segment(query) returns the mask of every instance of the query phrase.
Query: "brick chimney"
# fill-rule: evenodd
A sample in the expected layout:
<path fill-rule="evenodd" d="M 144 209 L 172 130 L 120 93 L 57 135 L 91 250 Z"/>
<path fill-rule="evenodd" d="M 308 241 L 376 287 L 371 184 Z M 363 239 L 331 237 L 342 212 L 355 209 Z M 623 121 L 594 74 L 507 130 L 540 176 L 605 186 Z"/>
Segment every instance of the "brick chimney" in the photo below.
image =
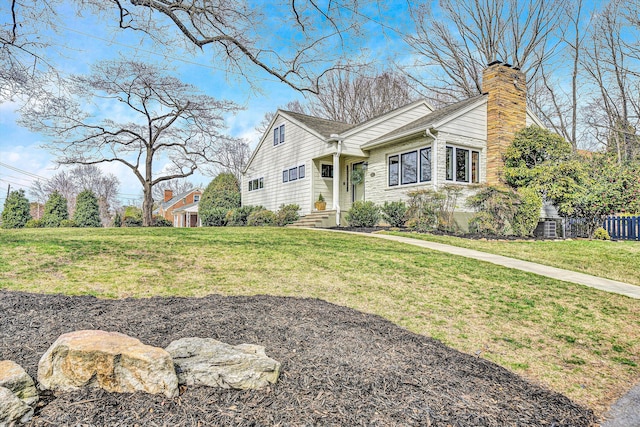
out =
<path fill-rule="evenodd" d="M 498 61 L 493 61 L 483 72 L 483 93 L 488 94 L 487 109 L 487 185 L 504 185 L 503 172 L 504 167 L 503 154 L 507 147 L 512 143 L 515 133 L 526 126 L 526 77 L 520 69 Z"/>
<path fill-rule="evenodd" d="M 164 202 L 166 202 L 172 199 L 173 198 L 173 194 L 172 190 L 169 189 L 165 189 L 164 192 Z"/>

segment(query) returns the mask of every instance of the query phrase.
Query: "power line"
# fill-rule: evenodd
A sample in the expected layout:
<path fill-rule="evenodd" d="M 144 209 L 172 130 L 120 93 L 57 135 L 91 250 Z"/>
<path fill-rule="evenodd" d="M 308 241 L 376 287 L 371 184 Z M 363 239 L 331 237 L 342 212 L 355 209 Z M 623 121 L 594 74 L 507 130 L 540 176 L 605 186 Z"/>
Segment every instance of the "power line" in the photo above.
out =
<path fill-rule="evenodd" d="M 4 167 L 19 173 L 38 179 L 47 181 L 50 179 L 35 174 L 15 167 L 4 163 L 0 162 L 0 166 L 4 166 Z"/>

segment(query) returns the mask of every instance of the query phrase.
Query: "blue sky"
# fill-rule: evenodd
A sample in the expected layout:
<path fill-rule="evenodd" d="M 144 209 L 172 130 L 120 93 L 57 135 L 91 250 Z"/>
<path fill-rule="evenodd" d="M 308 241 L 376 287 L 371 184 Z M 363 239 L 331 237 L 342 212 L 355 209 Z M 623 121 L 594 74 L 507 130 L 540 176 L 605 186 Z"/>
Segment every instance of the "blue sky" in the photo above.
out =
<path fill-rule="evenodd" d="M 154 53 L 154 48 L 148 43 L 144 43 L 136 33 L 122 31 L 115 28 L 116 21 L 101 21 L 89 13 L 83 13 L 82 17 L 77 16 L 70 6 L 63 6 L 61 12 L 65 17 L 64 24 L 58 28 L 58 34 L 47 31 L 59 46 L 52 57 L 56 67 L 66 73 L 88 73 L 91 64 L 101 60 L 121 57 L 134 57 L 141 61 L 154 62 L 169 62 L 176 67 L 175 74 L 183 80 L 197 86 L 205 93 L 220 99 L 230 99 L 244 108 L 235 115 L 227 117 L 228 133 L 233 136 L 245 138 L 253 148 L 260 137 L 254 127 L 261 121 L 265 113 L 296 99 L 304 101 L 303 95 L 255 67 L 248 69 L 251 80 L 260 88 L 259 92 L 253 90 L 243 77 L 223 71 L 223 66 L 217 65 L 210 48 L 196 54 L 178 50 L 168 54 L 169 58 Z M 0 206 L 4 203 L 8 184 L 12 189 L 23 188 L 28 193 L 29 187 L 37 177 L 47 179 L 59 171 L 52 156 L 40 146 L 48 141 L 46 137 L 17 126 L 16 102 L 0 102 Z M 407 33 L 410 20 L 402 18 L 406 12 L 406 3 L 399 0 L 395 2 L 386 2 L 383 11 L 376 1 L 362 8 L 360 12 L 371 17 L 358 40 L 345 40 L 358 56 L 366 58 L 379 66 L 384 67 L 404 54 L 405 47 L 398 32 Z M 130 170 L 118 164 L 106 164 L 100 167 L 119 178 L 121 185 L 120 191 L 123 204 L 141 196 L 141 186 Z M 280 27 L 271 35 L 274 43 L 286 43 L 287 30 Z M 195 184 L 207 184 L 212 177 L 196 174 L 188 179 Z M 0 8 L 0 19 L 7 23 L 7 3 Z M 3 164 L 19 169 L 25 173 L 7 168 Z"/>

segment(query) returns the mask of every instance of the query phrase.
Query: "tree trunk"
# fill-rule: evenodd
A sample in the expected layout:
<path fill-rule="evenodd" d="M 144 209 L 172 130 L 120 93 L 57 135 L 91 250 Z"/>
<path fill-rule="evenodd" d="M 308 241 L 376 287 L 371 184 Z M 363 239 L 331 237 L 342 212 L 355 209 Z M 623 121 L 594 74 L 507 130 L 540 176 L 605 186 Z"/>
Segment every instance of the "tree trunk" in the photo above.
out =
<path fill-rule="evenodd" d="M 143 195 L 143 205 L 142 209 L 143 213 L 143 226 L 148 227 L 153 225 L 153 202 L 152 187 L 149 185 L 145 185 Z"/>

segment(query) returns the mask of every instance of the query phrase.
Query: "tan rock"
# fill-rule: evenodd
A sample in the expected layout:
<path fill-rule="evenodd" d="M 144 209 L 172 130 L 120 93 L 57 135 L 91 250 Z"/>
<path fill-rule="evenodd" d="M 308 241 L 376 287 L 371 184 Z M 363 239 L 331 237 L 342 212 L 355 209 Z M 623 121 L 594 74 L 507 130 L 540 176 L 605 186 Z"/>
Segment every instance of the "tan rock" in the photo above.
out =
<path fill-rule="evenodd" d="M 164 394 L 168 397 L 178 396 L 178 381 L 171 356 L 163 349 L 146 345 L 136 339 L 120 333 L 95 330 L 82 330 L 61 335 L 40 359 L 38 370 L 38 380 L 42 389 L 70 391 L 85 386 L 102 388 L 108 391 L 121 393 L 143 391 L 152 394 Z"/>
<path fill-rule="evenodd" d="M 209 338 L 183 338 L 169 344 L 166 350 L 171 354 L 175 364 L 180 384 L 241 389 L 259 389 L 276 382 L 279 375 L 281 364 L 277 361 L 268 357 L 263 346 L 248 344 L 234 346 Z"/>
<path fill-rule="evenodd" d="M 4 387 L 0 387 L 0 427 L 13 426 L 28 422 L 33 416 L 34 411 L 33 408 L 26 404 L 8 389 Z"/>
<path fill-rule="evenodd" d="M 34 405 L 39 399 L 37 390 L 32 379 L 21 366 L 14 362 L 9 360 L 0 361 L 0 387 L 4 387 L 8 389 L 21 400 L 28 405 Z"/>

